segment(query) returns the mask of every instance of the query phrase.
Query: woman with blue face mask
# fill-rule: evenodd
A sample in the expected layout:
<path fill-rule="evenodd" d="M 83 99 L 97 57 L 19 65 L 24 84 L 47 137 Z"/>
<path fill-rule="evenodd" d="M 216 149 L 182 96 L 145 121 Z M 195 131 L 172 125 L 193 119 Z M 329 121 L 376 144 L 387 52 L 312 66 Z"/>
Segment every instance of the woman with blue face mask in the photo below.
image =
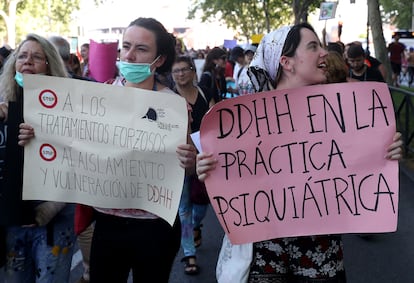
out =
<path fill-rule="evenodd" d="M 2 140 L 0 146 L 0 234 L 5 237 L 0 239 L 0 245 L 5 247 L 6 259 L 5 254 L 0 254 L 0 266 L 5 263 L 5 282 L 69 282 L 72 255 L 75 239 L 73 218 L 75 213 L 73 204 L 44 201 L 23 201 L 21 197 L 22 192 L 23 148 L 17 144 L 18 137 L 27 140 L 34 136 L 33 128 L 23 122 L 23 91 L 24 81 L 23 74 L 38 74 L 61 77 L 67 77 L 66 69 L 62 60 L 54 46 L 44 38 L 35 34 L 30 34 L 9 57 L 0 77 L 0 136 L 8 138 Z M 22 146 L 26 142 L 19 141 Z"/>
<path fill-rule="evenodd" d="M 165 75 L 169 73 L 175 58 L 175 38 L 172 34 L 168 33 L 162 25 L 154 19 L 148 18 L 138 18 L 130 24 L 123 34 L 122 47 L 120 53 L 120 60 L 117 65 L 120 73 L 120 77 L 116 78 L 113 84 L 151 90 L 173 92 L 158 79 L 160 75 Z"/>
<path fill-rule="evenodd" d="M 95 228 L 92 243 L 90 261 L 90 282 L 126 282 L 131 269 L 134 282 L 152 282 L 167 283 L 173 262 L 180 246 L 181 231 L 178 216 L 173 228 L 164 220 L 146 210 L 132 209 L 105 209 L 96 207 Z M 158 76 L 169 73 L 175 58 L 175 39 L 157 20 L 150 18 L 139 18 L 130 23 L 124 33 L 118 66 L 120 75 L 111 84 L 169 93 L 165 95 L 178 95 L 159 81 Z M 187 143 L 176 148 L 181 167 L 194 170 L 196 151 L 195 147 Z"/>

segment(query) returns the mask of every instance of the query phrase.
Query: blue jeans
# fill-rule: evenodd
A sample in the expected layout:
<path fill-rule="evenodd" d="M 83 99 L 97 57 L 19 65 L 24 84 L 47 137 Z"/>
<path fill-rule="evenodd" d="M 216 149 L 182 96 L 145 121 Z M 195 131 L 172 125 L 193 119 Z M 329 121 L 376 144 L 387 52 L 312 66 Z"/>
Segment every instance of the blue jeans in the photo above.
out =
<path fill-rule="evenodd" d="M 48 231 L 47 226 L 35 227 L 29 227 L 13 226 L 7 228 L 7 263 L 5 267 L 5 283 L 19 283 L 23 282 L 28 283 L 58 283 L 69 282 L 71 265 L 74 243 L 76 239 L 74 232 L 74 205 L 68 204 L 56 215 L 50 224 L 52 228 Z M 53 245 L 48 245 L 48 240 L 52 240 Z M 53 239 L 47 238 L 53 234 Z"/>
<path fill-rule="evenodd" d="M 209 205 L 201 205 L 192 203 L 190 197 L 190 192 L 189 179 L 186 177 L 184 182 L 183 189 L 180 201 L 179 208 L 179 215 L 181 223 L 181 244 L 185 257 L 190 256 L 195 256 L 196 252 L 196 249 L 194 245 L 193 229 L 201 227 L 201 223 L 205 216 Z"/>

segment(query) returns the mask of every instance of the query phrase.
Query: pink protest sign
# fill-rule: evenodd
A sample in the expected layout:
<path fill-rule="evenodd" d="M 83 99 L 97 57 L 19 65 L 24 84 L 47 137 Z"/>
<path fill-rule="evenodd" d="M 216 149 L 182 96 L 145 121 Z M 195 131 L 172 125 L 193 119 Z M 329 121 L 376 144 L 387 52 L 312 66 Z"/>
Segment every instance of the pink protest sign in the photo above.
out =
<path fill-rule="evenodd" d="M 392 138 L 396 131 L 392 100 L 386 83 L 357 82 L 352 83 L 319 85 L 287 90 L 266 92 L 225 100 L 215 105 L 204 117 L 200 132 L 203 151 L 213 153 L 219 163 L 206 180 L 206 184 L 211 203 L 222 226 L 232 242 L 238 244 L 282 237 L 342 233 L 391 232 L 396 230 L 398 213 L 398 162 L 385 160 L 386 149 L 392 142 Z"/>
<path fill-rule="evenodd" d="M 118 45 L 118 41 L 112 42 L 97 42 L 90 40 L 89 60 L 89 64 L 90 76 L 94 78 L 97 82 L 104 82 L 110 79 L 115 77 L 116 73 L 116 65 Z"/>

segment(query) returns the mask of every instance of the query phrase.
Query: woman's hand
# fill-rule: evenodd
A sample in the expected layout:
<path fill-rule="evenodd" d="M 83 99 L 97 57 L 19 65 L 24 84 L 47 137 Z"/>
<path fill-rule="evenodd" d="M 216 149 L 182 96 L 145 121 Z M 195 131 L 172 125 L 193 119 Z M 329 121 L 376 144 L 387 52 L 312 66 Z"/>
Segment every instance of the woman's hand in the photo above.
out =
<path fill-rule="evenodd" d="M 197 152 L 195 147 L 193 145 L 189 144 L 182 144 L 177 147 L 176 151 L 178 158 L 180 162 L 180 166 L 185 169 L 187 169 L 194 168 L 195 164 L 196 156 Z"/>
<path fill-rule="evenodd" d="M 21 146 L 25 146 L 34 136 L 34 130 L 30 125 L 25 123 L 21 123 L 19 126 L 20 129 L 19 132 L 18 140 L 19 138 L 18 144 Z"/>
<path fill-rule="evenodd" d="M 8 112 L 8 104 L 5 102 L 0 102 L 0 121 L 5 121 L 7 120 Z"/>
<path fill-rule="evenodd" d="M 386 156 L 385 157 L 390 160 L 398 160 L 402 159 L 402 146 L 403 144 L 402 137 L 401 133 L 397 132 L 396 132 L 393 138 L 393 143 L 388 147 Z"/>
<path fill-rule="evenodd" d="M 209 171 L 215 169 L 217 163 L 217 159 L 213 158 L 213 154 L 209 153 L 201 153 L 197 155 L 196 170 L 198 177 L 199 181 L 204 181 L 209 175 Z"/>

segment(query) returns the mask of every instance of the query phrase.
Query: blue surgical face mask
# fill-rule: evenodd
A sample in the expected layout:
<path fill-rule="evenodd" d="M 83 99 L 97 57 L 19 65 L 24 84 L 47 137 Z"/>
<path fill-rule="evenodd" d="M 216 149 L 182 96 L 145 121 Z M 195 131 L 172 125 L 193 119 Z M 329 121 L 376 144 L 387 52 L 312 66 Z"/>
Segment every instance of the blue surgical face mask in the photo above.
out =
<path fill-rule="evenodd" d="M 120 61 L 117 65 L 121 74 L 127 81 L 138 84 L 144 81 L 154 73 L 151 70 L 151 66 L 161 57 L 159 56 L 151 63 L 131 63 L 124 61 Z"/>
<path fill-rule="evenodd" d="M 17 84 L 21 87 L 25 86 L 24 85 L 23 82 L 23 74 L 17 71 L 16 72 L 15 77 L 14 77 Z"/>

